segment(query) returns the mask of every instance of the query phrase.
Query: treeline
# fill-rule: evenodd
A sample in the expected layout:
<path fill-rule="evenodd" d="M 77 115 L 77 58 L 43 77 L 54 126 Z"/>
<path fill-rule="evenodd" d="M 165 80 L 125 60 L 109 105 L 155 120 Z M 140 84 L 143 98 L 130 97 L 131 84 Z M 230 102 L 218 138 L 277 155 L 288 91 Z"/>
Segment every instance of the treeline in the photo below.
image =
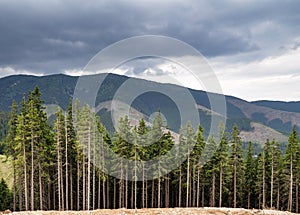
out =
<path fill-rule="evenodd" d="M 108 133 L 100 120 L 87 105 L 83 106 L 76 104 L 74 111 L 71 102 L 65 113 L 60 109 L 56 112 L 56 119 L 53 126 L 49 125 L 39 90 L 35 88 L 22 102 L 18 111 L 16 103 L 12 103 L 12 108 L 8 134 L 5 140 L 5 153 L 12 158 L 13 170 L 13 184 L 11 210 L 83 210 L 109 208 L 194 207 L 224 207 L 269 208 L 299 212 L 300 150 L 297 132 L 295 128 L 290 135 L 285 152 L 281 151 L 277 142 L 267 140 L 260 154 L 255 154 L 252 143 L 248 143 L 248 149 L 244 152 L 238 128 L 234 126 L 231 133 L 225 132 L 224 126 L 220 126 L 219 138 L 209 137 L 206 142 L 200 125 L 195 131 L 189 122 L 181 131 L 176 144 L 171 133 L 166 128 L 159 112 L 150 126 L 143 120 L 133 127 L 127 117 L 121 118 L 116 132 L 112 135 Z M 142 161 L 148 161 L 166 154 L 174 147 L 188 150 L 188 156 L 179 166 L 170 172 L 166 172 L 169 166 L 159 165 L 158 169 L 151 171 L 156 173 L 151 181 L 144 173 L 141 181 L 135 181 L 137 173 L 152 172 L 144 166 Z M 130 168 L 124 163 L 117 163 L 107 158 L 107 151 L 103 148 L 103 144 L 120 157 L 136 162 L 138 168 Z M 103 169 L 105 162 L 111 162 L 108 169 Z M 174 160 L 179 161 L 175 159 L 178 153 L 173 153 Z M 144 144 L 154 139 L 152 144 Z M 116 174 L 121 177 L 112 177 Z"/>

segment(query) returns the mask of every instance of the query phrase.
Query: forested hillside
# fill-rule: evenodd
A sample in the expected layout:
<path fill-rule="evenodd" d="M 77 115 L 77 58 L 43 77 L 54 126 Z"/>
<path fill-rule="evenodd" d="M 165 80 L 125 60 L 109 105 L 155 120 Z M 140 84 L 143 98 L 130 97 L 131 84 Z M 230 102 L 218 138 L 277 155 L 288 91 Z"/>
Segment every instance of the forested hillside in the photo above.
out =
<path fill-rule="evenodd" d="M 61 108 L 56 111 L 53 127 L 48 124 L 44 106 L 39 89 L 37 87 L 23 98 L 21 104 L 13 103 L 9 125 L 8 134 L 5 139 L 4 150 L 7 156 L 11 157 L 13 165 L 13 187 L 11 191 L 12 199 L 11 204 L 0 205 L 1 209 L 9 207 L 13 210 L 84 210 L 104 208 L 146 208 L 191 207 L 217 207 L 273 208 L 299 212 L 300 150 L 297 129 L 291 129 L 286 147 L 283 151 L 276 139 L 265 140 L 262 152 L 255 153 L 251 141 L 244 151 L 238 127 L 234 125 L 230 133 L 225 131 L 224 126 L 220 125 L 220 139 L 210 135 L 207 141 L 204 137 L 204 131 L 201 125 L 195 129 L 188 122 L 185 127 L 180 129 L 178 142 L 176 142 L 170 131 L 166 129 L 160 113 L 156 115 L 151 125 L 147 125 L 142 118 L 136 126 L 131 125 L 128 117 L 124 116 L 119 119 L 120 123 L 118 129 L 110 135 L 98 116 L 86 105 L 77 103 L 73 109 L 71 101 L 65 112 Z M 175 153 L 170 157 L 171 163 L 176 159 L 179 153 L 176 149 L 184 149 L 189 151 L 188 155 L 178 167 L 168 172 L 168 166 L 160 165 L 152 171 L 150 166 L 143 166 L 144 162 L 165 156 L 173 147 Z M 118 162 L 107 157 L 108 153 L 107 148 L 115 154 L 136 164 L 135 168 L 129 168 L 126 162 Z M 143 175 L 141 181 L 135 181 L 137 174 Z M 110 169 L 102 169 L 108 161 Z M 156 140 L 152 144 L 144 145 L 152 140 Z M 146 175 L 142 173 L 157 173 L 152 175 Z"/>
<path fill-rule="evenodd" d="M 263 125 L 269 128 L 268 137 L 270 139 L 276 136 L 280 142 L 286 142 L 288 138 L 288 134 L 292 129 L 295 124 L 299 132 L 300 124 L 300 115 L 297 102 L 248 102 L 238 98 L 230 96 L 225 96 L 227 112 L 226 130 L 230 132 L 234 124 L 237 124 L 241 131 L 246 132 L 242 137 L 244 142 L 255 141 L 255 143 L 263 144 L 266 139 L 258 137 L 266 136 L 258 129 L 254 129 L 258 126 Z M 59 74 L 39 77 L 26 75 L 18 75 L 6 77 L 0 79 L 0 111 L 4 111 L 6 114 L 10 111 L 10 107 L 13 100 L 20 103 L 24 94 L 32 90 L 35 86 L 39 86 L 42 95 L 42 99 L 47 107 L 59 106 L 64 110 L 68 107 L 68 100 L 72 98 L 78 77 L 70 76 Z M 139 89 L 142 87 L 148 88 L 155 87 L 156 91 L 144 93 L 140 95 L 129 105 L 144 115 L 145 121 L 153 113 L 160 109 L 162 114 L 167 118 L 173 131 L 178 133 L 180 126 L 178 113 L 176 105 L 168 96 L 158 93 L 163 89 L 168 92 L 177 92 L 178 101 L 184 102 L 186 98 L 179 93 L 187 89 L 177 85 L 158 83 L 134 78 L 130 78 L 130 82 L 133 88 Z M 103 106 L 112 100 L 117 90 L 129 79 L 128 77 L 114 74 L 99 74 L 102 75 L 107 75 L 97 95 L 96 106 Z M 199 90 L 188 89 L 195 101 L 201 120 L 201 124 L 204 129 L 204 134 L 206 138 L 210 127 L 210 116 L 220 114 L 211 111 L 209 96 L 219 96 L 214 94 L 209 93 Z M 114 133 L 114 129 L 109 118 L 111 113 L 109 108 L 101 108 L 98 114 L 102 117 L 102 122 L 110 133 Z M 250 137 L 256 136 L 255 140 Z M 257 126 L 252 126 L 255 122 Z M 126 103 L 127 101 L 121 101 Z"/>

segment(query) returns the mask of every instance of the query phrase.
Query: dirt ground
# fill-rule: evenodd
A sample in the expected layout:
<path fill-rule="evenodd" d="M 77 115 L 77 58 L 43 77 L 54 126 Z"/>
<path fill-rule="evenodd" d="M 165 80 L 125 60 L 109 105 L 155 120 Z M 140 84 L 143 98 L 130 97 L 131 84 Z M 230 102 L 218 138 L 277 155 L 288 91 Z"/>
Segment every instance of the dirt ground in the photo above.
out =
<path fill-rule="evenodd" d="M 224 208 L 170 208 L 166 209 L 165 207 L 161 209 L 139 209 L 135 210 L 127 209 L 120 209 L 112 210 L 106 209 L 91 211 L 45 211 L 23 212 L 14 212 L 9 214 L 22 215 L 85 215 L 89 214 L 94 215 L 126 215 L 141 214 L 145 215 L 147 214 L 154 215 L 158 215 L 162 214 L 167 215 L 191 215 L 189 214 L 200 215 L 264 215 L 290 215 L 294 213 L 280 211 L 270 210 L 259 210 L 255 209 L 251 210 L 242 209 Z"/>

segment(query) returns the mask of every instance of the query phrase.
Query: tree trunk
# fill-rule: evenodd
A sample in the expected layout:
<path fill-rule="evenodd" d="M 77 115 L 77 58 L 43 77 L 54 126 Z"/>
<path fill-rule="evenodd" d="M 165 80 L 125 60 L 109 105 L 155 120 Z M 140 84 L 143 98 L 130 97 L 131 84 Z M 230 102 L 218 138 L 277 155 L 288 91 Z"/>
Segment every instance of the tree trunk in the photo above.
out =
<path fill-rule="evenodd" d="M 70 209 L 73 210 L 73 163 L 72 165 L 73 161 L 71 161 L 70 164 Z"/>
<path fill-rule="evenodd" d="M 179 180 L 178 195 L 178 207 L 181 207 L 181 202 L 182 200 L 181 199 L 182 195 L 181 191 L 182 193 L 182 172 L 181 171 L 182 169 L 180 165 L 179 174 Z"/>
<path fill-rule="evenodd" d="M 60 171 L 61 177 L 60 175 L 61 179 L 60 181 L 61 183 L 61 199 L 62 197 L 61 204 L 62 210 L 66 209 L 65 208 L 64 199 L 65 201 L 64 196 L 65 198 L 64 191 L 64 186 L 63 173 L 63 169 L 62 160 L 61 160 L 60 165 Z M 61 156 L 60 158 L 61 159 Z"/>
<path fill-rule="evenodd" d="M 117 190 L 116 185 L 116 178 L 114 178 L 114 189 L 113 194 L 114 192 L 113 201 L 113 209 L 116 209 L 116 195 L 117 197 L 116 192 L 116 188 Z"/>
<path fill-rule="evenodd" d="M 101 209 L 101 174 L 99 170 L 98 175 L 98 209 Z"/>
<path fill-rule="evenodd" d="M 88 136 L 88 156 L 87 161 L 88 159 L 87 163 L 88 167 L 87 168 L 87 208 L 85 209 L 90 210 L 90 183 L 91 185 L 90 181 L 91 167 L 91 128 L 90 121 L 89 119 Z"/>
<path fill-rule="evenodd" d="M 51 184 L 49 181 L 47 184 L 48 193 L 47 191 L 48 202 L 48 206 L 47 210 L 51 210 Z M 48 174 L 50 175 L 49 172 Z M 55 196 L 54 197 L 55 199 Z"/>
<path fill-rule="evenodd" d="M 125 208 L 128 208 L 128 196 L 129 198 L 128 191 L 128 167 L 126 164 L 125 179 Z"/>
<path fill-rule="evenodd" d="M 158 197 L 157 200 L 157 208 L 161 208 L 160 207 L 161 198 L 160 200 L 161 194 L 161 180 L 159 175 L 158 180 L 158 186 L 157 190 L 158 188 L 157 197 Z"/>
<path fill-rule="evenodd" d="M 237 188 L 236 189 L 237 181 L 237 165 L 236 156 L 235 154 L 234 161 L 234 197 L 233 201 L 234 203 L 233 207 L 236 208 L 236 204 L 237 204 L 236 200 Z"/>
<path fill-rule="evenodd" d="M 213 171 L 212 174 L 212 181 L 211 190 L 211 194 L 210 207 L 214 207 L 215 205 L 215 171 Z"/>
<path fill-rule="evenodd" d="M 196 207 L 199 207 L 200 203 L 199 201 L 200 197 L 200 170 L 198 166 L 197 173 L 197 190 L 196 203 Z"/>
<path fill-rule="evenodd" d="M 82 176 L 82 191 L 83 189 L 82 196 L 82 210 L 86 210 L 86 175 L 85 160 L 85 155 L 83 155 L 82 172 L 83 173 Z"/>
<path fill-rule="evenodd" d="M 222 162 L 220 166 L 220 171 L 219 176 L 220 178 L 219 181 L 220 179 L 219 183 L 220 181 L 219 188 L 220 186 L 219 190 L 220 188 L 219 195 L 219 207 L 222 207 L 222 199 L 223 185 L 223 169 Z"/>
<path fill-rule="evenodd" d="M 31 190 L 31 209 L 33 212 L 34 208 L 34 148 L 33 135 L 33 131 L 30 132 L 32 132 L 31 139 L 31 188 L 30 186 Z"/>
<path fill-rule="evenodd" d="M 272 156 L 271 171 L 271 189 L 270 193 L 271 191 L 270 196 L 270 208 L 273 208 L 273 188 L 274 174 L 274 165 L 273 156 L 274 152 L 272 152 Z"/>
<path fill-rule="evenodd" d="M 23 209 L 23 199 L 22 190 L 23 190 L 21 178 L 19 175 L 18 179 L 19 189 L 19 193 L 18 191 L 19 195 L 19 211 L 22 211 Z"/>
<path fill-rule="evenodd" d="M 109 187 L 110 183 L 109 176 L 107 176 L 106 185 L 107 189 L 106 187 L 106 200 L 107 198 L 106 204 L 106 208 L 108 208 L 109 210 L 110 206 L 110 194 L 109 196 L 110 192 L 110 185 Z"/>
<path fill-rule="evenodd" d="M 152 188 L 151 186 L 152 190 L 151 201 L 151 208 L 154 208 L 154 190 L 155 192 L 154 188 L 155 190 L 154 185 L 154 179 L 152 179 Z"/>
<path fill-rule="evenodd" d="M 296 194 L 295 192 L 296 196 L 296 212 L 298 215 L 298 205 L 299 207 L 298 202 L 299 204 L 298 200 L 299 196 L 298 198 L 298 181 L 296 177 L 296 192 L 295 190 Z"/>
<path fill-rule="evenodd" d="M 190 186 L 189 188 L 190 184 L 189 186 L 190 178 L 190 169 L 189 171 L 190 165 L 190 160 L 189 156 L 187 158 L 187 178 L 186 183 L 187 183 L 186 187 L 187 185 L 186 190 L 186 207 L 189 207 L 189 192 Z M 189 155 L 189 150 L 188 151 L 188 155 Z"/>
<path fill-rule="evenodd" d="M 265 196 L 266 198 L 265 193 L 265 163 L 264 156 L 266 155 L 263 155 L 263 191 L 262 196 L 263 194 L 262 199 L 262 209 L 265 209 L 265 204 L 266 200 Z"/>
<path fill-rule="evenodd" d="M 68 185 L 69 187 L 68 182 L 69 179 L 68 174 L 68 137 L 67 120 L 67 116 L 64 118 L 66 119 L 65 128 L 65 159 L 66 161 L 65 166 L 66 164 L 65 168 L 66 176 L 65 174 L 66 194 L 66 210 L 68 210 L 69 202 L 69 198 Z"/>
<path fill-rule="evenodd" d="M 27 212 L 29 208 L 28 205 L 28 192 L 27 187 L 28 189 L 27 180 L 27 169 L 26 154 L 25 141 L 23 144 L 23 149 L 24 165 L 24 187 L 25 203 L 25 209 Z M 25 139 L 24 135 L 23 138 Z"/>
<path fill-rule="evenodd" d="M 102 196 L 103 194 L 102 198 L 103 204 L 103 209 L 106 209 L 106 193 L 105 189 L 106 191 L 105 186 L 105 180 L 102 180 Z"/>
<path fill-rule="evenodd" d="M 14 156 L 13 161 L 13 211 L 16 211 L 16 171 L 15 162 L 16 164 L 15 154 L 12 156 Z"/>
<path fill-rule="evenodd" d="M 77 160 L 77 209 L 79 212 L 80 208 L 80 172 L 79 157 Z M 77 153 L 79 153 L 78 151 Z"/>
<path fill-rule="evenodd" d="M 40 210 L 43 210 L 43 191 L 42 176 L 42 171 L 41 167 L 40 158 L 38 158 L 38 162 L 39 174 L 39 194 L 40 200 L 39 198 L 40 202 L 39 202 L 40 204 Z"/>
<path fill-rule="evenodd" d="M 145 173 L 144 164 L 141 165 L 143 165 L 142 168 L 142 208 L 145 208 L 145 181 L 144 178 L 145 180 L 144 176 L 145 178 Z"/>
<path fill-rule="evenodd" d="M 292 211 L 293 199 L 293 160 L 292 153 L 291 151 L 290 160 L 290 182 L 289 191 L 288 206 L 288 211 L 292 212 L 290 211 Z"/>
<path fill-rule="evenodd" d="M 276 209 L 279 210 L 280 200 L 280 185 L 279 180 L 278 178 L 277 189 L 277 202 Z"/>
<path fill-rule="evenodd" d="M 59 135 L 60 135 L 58 132 L 57 137 L 57 169 L 58 179 L 57 183 L 58 187 L 58 210 L 60 211 L 62 209 L 61 204 L 62 206 L 61 201 L 62 197 L 61 196 L 61 175 L 60 170 L 61 172 L 61 166 L 60 161 L 61 163 L 60 156 L 60 142 Z M 56 130 L 59 132 L 59 129 Z"/>

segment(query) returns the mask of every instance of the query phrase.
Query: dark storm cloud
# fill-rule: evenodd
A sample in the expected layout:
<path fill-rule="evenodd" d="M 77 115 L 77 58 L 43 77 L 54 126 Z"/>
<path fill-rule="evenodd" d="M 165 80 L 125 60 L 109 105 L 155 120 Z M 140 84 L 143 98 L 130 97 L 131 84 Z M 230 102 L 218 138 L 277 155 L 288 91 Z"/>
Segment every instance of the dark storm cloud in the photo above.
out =
<path fill-rule="evenodd" d="M 108 45 L 131 36 L 150 34 L 159 34 L 174 37 L 192 45 L 206 56 L 219 56 L 247 52 L 260 49 L 263 38 L 256 39 L 251 30 L 259 23 L 266 20 L 270 20 L 282 27 L 283 30 L 296 34 L 299 27 L 299 1 L 281 3 L 270 1 L 226 1 L 161 1 L 85 1 L 81 0 L 57 1 L 33 1 L 1 0 L 0 5 L 0 67 L 12 67 L 16 69 L 23 69 L 48 73 L 55 73 L 70 69 L 83 68 L 88 61 L 100 50 Z"/>

